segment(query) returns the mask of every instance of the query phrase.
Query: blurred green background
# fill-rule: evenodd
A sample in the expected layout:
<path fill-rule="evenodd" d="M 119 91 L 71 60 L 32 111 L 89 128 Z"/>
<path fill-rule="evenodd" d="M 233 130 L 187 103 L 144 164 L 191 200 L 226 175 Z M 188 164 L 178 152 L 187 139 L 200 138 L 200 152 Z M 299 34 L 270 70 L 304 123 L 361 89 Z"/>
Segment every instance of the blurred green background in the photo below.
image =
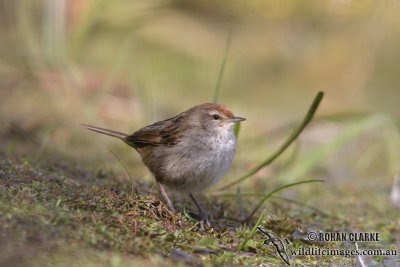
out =
<path fill-rule="evenodd" d="M 327 94 L 317 115 L 320 120 L 303 135 L 300 141 L 305 149 L 338 141 L 342 132 L 358 123 L 362 129 L 338 144 L 320 164 L 335 176 L 351 176 L 356 162 L 363 162 L 361 169 L 367 168 L 367 173 L 390 180 L 398 169 L 398 137 L 400 89 L 397 65 L 400 54 L 400 29 L 399 4 L 394 1 L 217 1 L 108 1 L 102 0 L 2 1 L 0 7 L 2 36 L 0 40 L 1 133 L 15 142 L 6 142 L 9 150 L 27 150 L 38 154 L 55 151 L 86 161 L 101 162 L 108 166 L 116 159 L 105 150 L 110 147 L 125 155 L 124 159 L 139 163 L 135 168 L 139 174 L 145 174 L 138 157 L 132 150 L 109 138 L 94 135 L 79 127 L 79 123 L 88 123 L 127 132 L 132 132 L 149 123 L 171 116 L 196 104 L 211 101 L 230 31 L 232 38 L 221 88 L 220 102 L 230 107 L 235 113 L 248 119 L 241 128 L 237 164 L 247 167 L 272 152 L 286 136 L 293 122 L 300 120 L 317 91 L 322 90 Z M 353 140 L 353 147 L 342 145 Z"/>
<path fill-rule="evenodd" d="M 314 121 L 294 146 L 272 166 L 259 172 L 244 188 L 265 190 L 272 185 L 312 178 L 321 178 L 334 185 L 346 196 L 369 193 L 377 195 L 378 210 L 386 210 L 390 202 L 389 196 L 394 177 L 399 170 L 400 148 L 399 134 L 400 98 L 398 64 L 400 56 L 400 4 L 395 1 L 238 1 L 187 1 L 159 0 L 155 1 L 55 0 L 1 1 L 0 76 L 0 118 L 3 149 L 40 156 L 58 153 L 87 165 L 124 171 L 120 163 L 107 149 L 114 150 L 129 167 L 134 177 L 152 179 L 135 152 L 115 140 L 88 132 L 80 127 L 79 123 L 88 123 L 125 132 L 132 132 L 145 125 L 174 115 L 196 104 L 211 101 L 224 54 L 229 53 L 221 87 L 220 102 L 230 107 L 236 114 L 247 118 L 240 131 L 238 150 L 233 168 L 224 181 L 243 173 L 272 153 L 279 146 L 306 111 L 317 91 L 321 90 L 327 93 Z M 330 186 L 326 186 L 321 194 L 326 197 L 327 205 L 333 198 Z M 230 49 L 225 50 L 230 31 L 232 35 Z M 322 204 L 326 199 L 314 198 L 310 200 Z M 311 192 L 306 190 L 302 193 L 308 197 Z M 369 200 L 360 198 L 361 204 Z"/>
<path fill-rule="evenodd" d="M 400 102 L 400 77 L 398 67 L 400 55 L 400 3 L 396 1 L 359 1 L 343 0 L 313 1 L 165 0 L 132 1 L 122 0 L 45 0 L 13 1 L 1 0 L 0 8 L 0 147 L 8 153 L 25 154 L 41 159 L 56 154 L 93 169 L 111 169 L 127 177 L 121 163 L 109 150 L 113 151 L 128 168 L 134 179 L 153 180 L 134 151 L 116 140 L 89 132 L 78 125 L 85 123 L 130 133 L 150 123 L 170 117 L 196 104 L 212 101 L 223 58 L 228 53 L 219 102 L 231 108 L 236 115 L 247 118 L 240 129 L 238 147 L 233 167 L 220 185 L 246 172 L 275 151 L 302 118 L 316 93 L 321 90 L 326 94 L 315 119 L 298 140 L 277 162 L 262 170 L 241 186 L 249 192 L 265 192 L 275 186 L 306 179 L 325 179 L 327 184 L 303 186 L 286 194 L 353 222 L 363 229 L 376 229 L 376 225 L 399 225 L 398 215 L 392 207 L 400 204 L 392 195 L 397 191 L 393 179 L 400 170 L 400 138 L 399 134 Z M 400 230 L 395 227 L 397 236 L 389 241 L 399 243 Z M 227 50 L 227 40 L 231 31 L 231 43 Z"/>

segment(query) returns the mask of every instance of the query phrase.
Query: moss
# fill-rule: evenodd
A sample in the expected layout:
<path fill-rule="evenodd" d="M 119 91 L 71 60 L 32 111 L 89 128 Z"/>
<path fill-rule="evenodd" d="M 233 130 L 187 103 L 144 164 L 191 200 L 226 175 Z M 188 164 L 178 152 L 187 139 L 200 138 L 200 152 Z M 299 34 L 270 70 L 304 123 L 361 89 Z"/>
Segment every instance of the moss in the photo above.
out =
<path fill-rule="evenodd" d="M 164 265 L 175 265 L 177 260 L 184 265 L 257 265 L 280 266 L 284 263 L 278 256 L 273 246 L 264 245 L 265 237 L 258 233 L 248 244 L 245 251 L 238 251 L 238 246 L 249 233 L 250 227 L 235 219 L 240 217 L 232 198 L 210 197 L 203 203 L 212 214 L 214 227 L 201 232 L 198 223 L 180 213 L 176 214 L 171 212 L 146 183 L 133 181 L 133 184 L 118 182 L 113 173 L 102 172 L 100 178 L 98 173 L 85 170 L 75 164 L 56 160 L 36 160 L 26 157 L 15 158 L 3 153 L 0 165 L 0 242 L 4 248 L 0 253 L 1 262 L 11 266 L 132 266 L 145 264 Z M 276 213 L 286 216 L 268 215 L 262 224 L 280 236 L 289 238 L 295 229 L 305 229 L 317 223 L 333 229 L 338 223 L 347 224 L 342 220 L 328 216 L 321 216 L 317 213 L 308 213 L 307 208 L 303 207 L 304 214 L 309 214 L 303 218 L 296 207 L 279 204 L 273 205 L 274 209 L 285 209 Z M 298 265 L 320 264 L 351 264 L 354 259 L 342 257 L 297 257 L 291 261 Z M 295 248 L 307 245 L 296 240 L 290 247 Z M 247 206 L 254 204 L 249 200 L 245 200 Z M 178 209 L 183 210 L 185 204 L 179 204 Z M 189 207 L 188 214 L 194 214 Z M 179 226 L 177 221 L 182 221 L 183 225 Z"/>

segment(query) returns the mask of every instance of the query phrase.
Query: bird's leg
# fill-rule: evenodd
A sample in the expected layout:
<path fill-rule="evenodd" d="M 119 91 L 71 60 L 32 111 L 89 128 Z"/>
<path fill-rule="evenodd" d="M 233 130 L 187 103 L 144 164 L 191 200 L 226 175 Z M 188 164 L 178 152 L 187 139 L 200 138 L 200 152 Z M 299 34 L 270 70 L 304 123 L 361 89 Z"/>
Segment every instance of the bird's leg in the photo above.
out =
<path fill-rule="evenodd" d="M 163 185 L 159 182 L 157 180 L 157 184 L 162 195 L 169 208 L 175 213 L 176 213 L 176 211 L 173 205 L 171 200 L 169 198 L 165 190 Z M 182 227 L 182 225 L 183 225 L 181 220 L 179 216 L 178 223 L 177 221 L 178 226 Z"/>
<path fill-rule="evenodd" d="M 212 225 L 208 219 L 207 215 L 198 203 L 192 194 L 190 193 L 189 195 L 192 200 L 196 206 L 199 212 L 200 221 L 201 229 L 204 229 L 204 224 L 209 227 Z"/>
<path fill-rule="evenodd" d="M 169 208 L 174 212 L 176 212 L 175 208 L 174 207 L 165 190 L 163 186 L 160 182 L 157 182 L 157 184 L 162 195 Z"/>

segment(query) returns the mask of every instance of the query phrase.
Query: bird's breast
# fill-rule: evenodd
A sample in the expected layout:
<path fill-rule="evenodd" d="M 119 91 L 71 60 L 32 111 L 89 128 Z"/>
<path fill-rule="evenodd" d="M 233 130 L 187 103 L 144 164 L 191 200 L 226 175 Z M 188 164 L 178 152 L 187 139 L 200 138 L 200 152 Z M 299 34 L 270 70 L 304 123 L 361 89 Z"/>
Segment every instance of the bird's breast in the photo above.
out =
<path fill-rule="evenodd" d="M 184 191 L 193 192 L 200 191 L 208 187 L 217 182 L 222 178 L 229 168 L 231 164 L 235 150 L 236 140 L 232 131 L 232 135 L 217 136 L 219 135 L 199 136 L 195 138 L 183 138 L 177 145 L 172 148 L 168 157 L 168 162 L 165 162 L 163 172 L 165 177 L 169 179 L 164 179 L 167 186 L 179 191 Z"/>

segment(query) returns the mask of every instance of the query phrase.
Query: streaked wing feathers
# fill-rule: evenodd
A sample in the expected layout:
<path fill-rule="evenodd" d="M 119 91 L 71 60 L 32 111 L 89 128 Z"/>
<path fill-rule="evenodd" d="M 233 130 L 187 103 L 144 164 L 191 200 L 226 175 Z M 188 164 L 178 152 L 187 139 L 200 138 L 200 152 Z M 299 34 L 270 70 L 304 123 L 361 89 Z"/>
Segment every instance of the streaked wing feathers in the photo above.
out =
<path fill-rule="evenodd" d="M 188 128 L 181 122 L 187 117 L 185 113 L 182 113 L 175 117 L 162 121 L 153 124 L 140 129 L 131 135 L 126 137 L 125 139 L 127 143 L 134 147 L 139 148 L 147 146 L 156 146 L 161 145 L 172 146 L 179 142 L 180 132 L 182 132 L 184 128 Z"/>

